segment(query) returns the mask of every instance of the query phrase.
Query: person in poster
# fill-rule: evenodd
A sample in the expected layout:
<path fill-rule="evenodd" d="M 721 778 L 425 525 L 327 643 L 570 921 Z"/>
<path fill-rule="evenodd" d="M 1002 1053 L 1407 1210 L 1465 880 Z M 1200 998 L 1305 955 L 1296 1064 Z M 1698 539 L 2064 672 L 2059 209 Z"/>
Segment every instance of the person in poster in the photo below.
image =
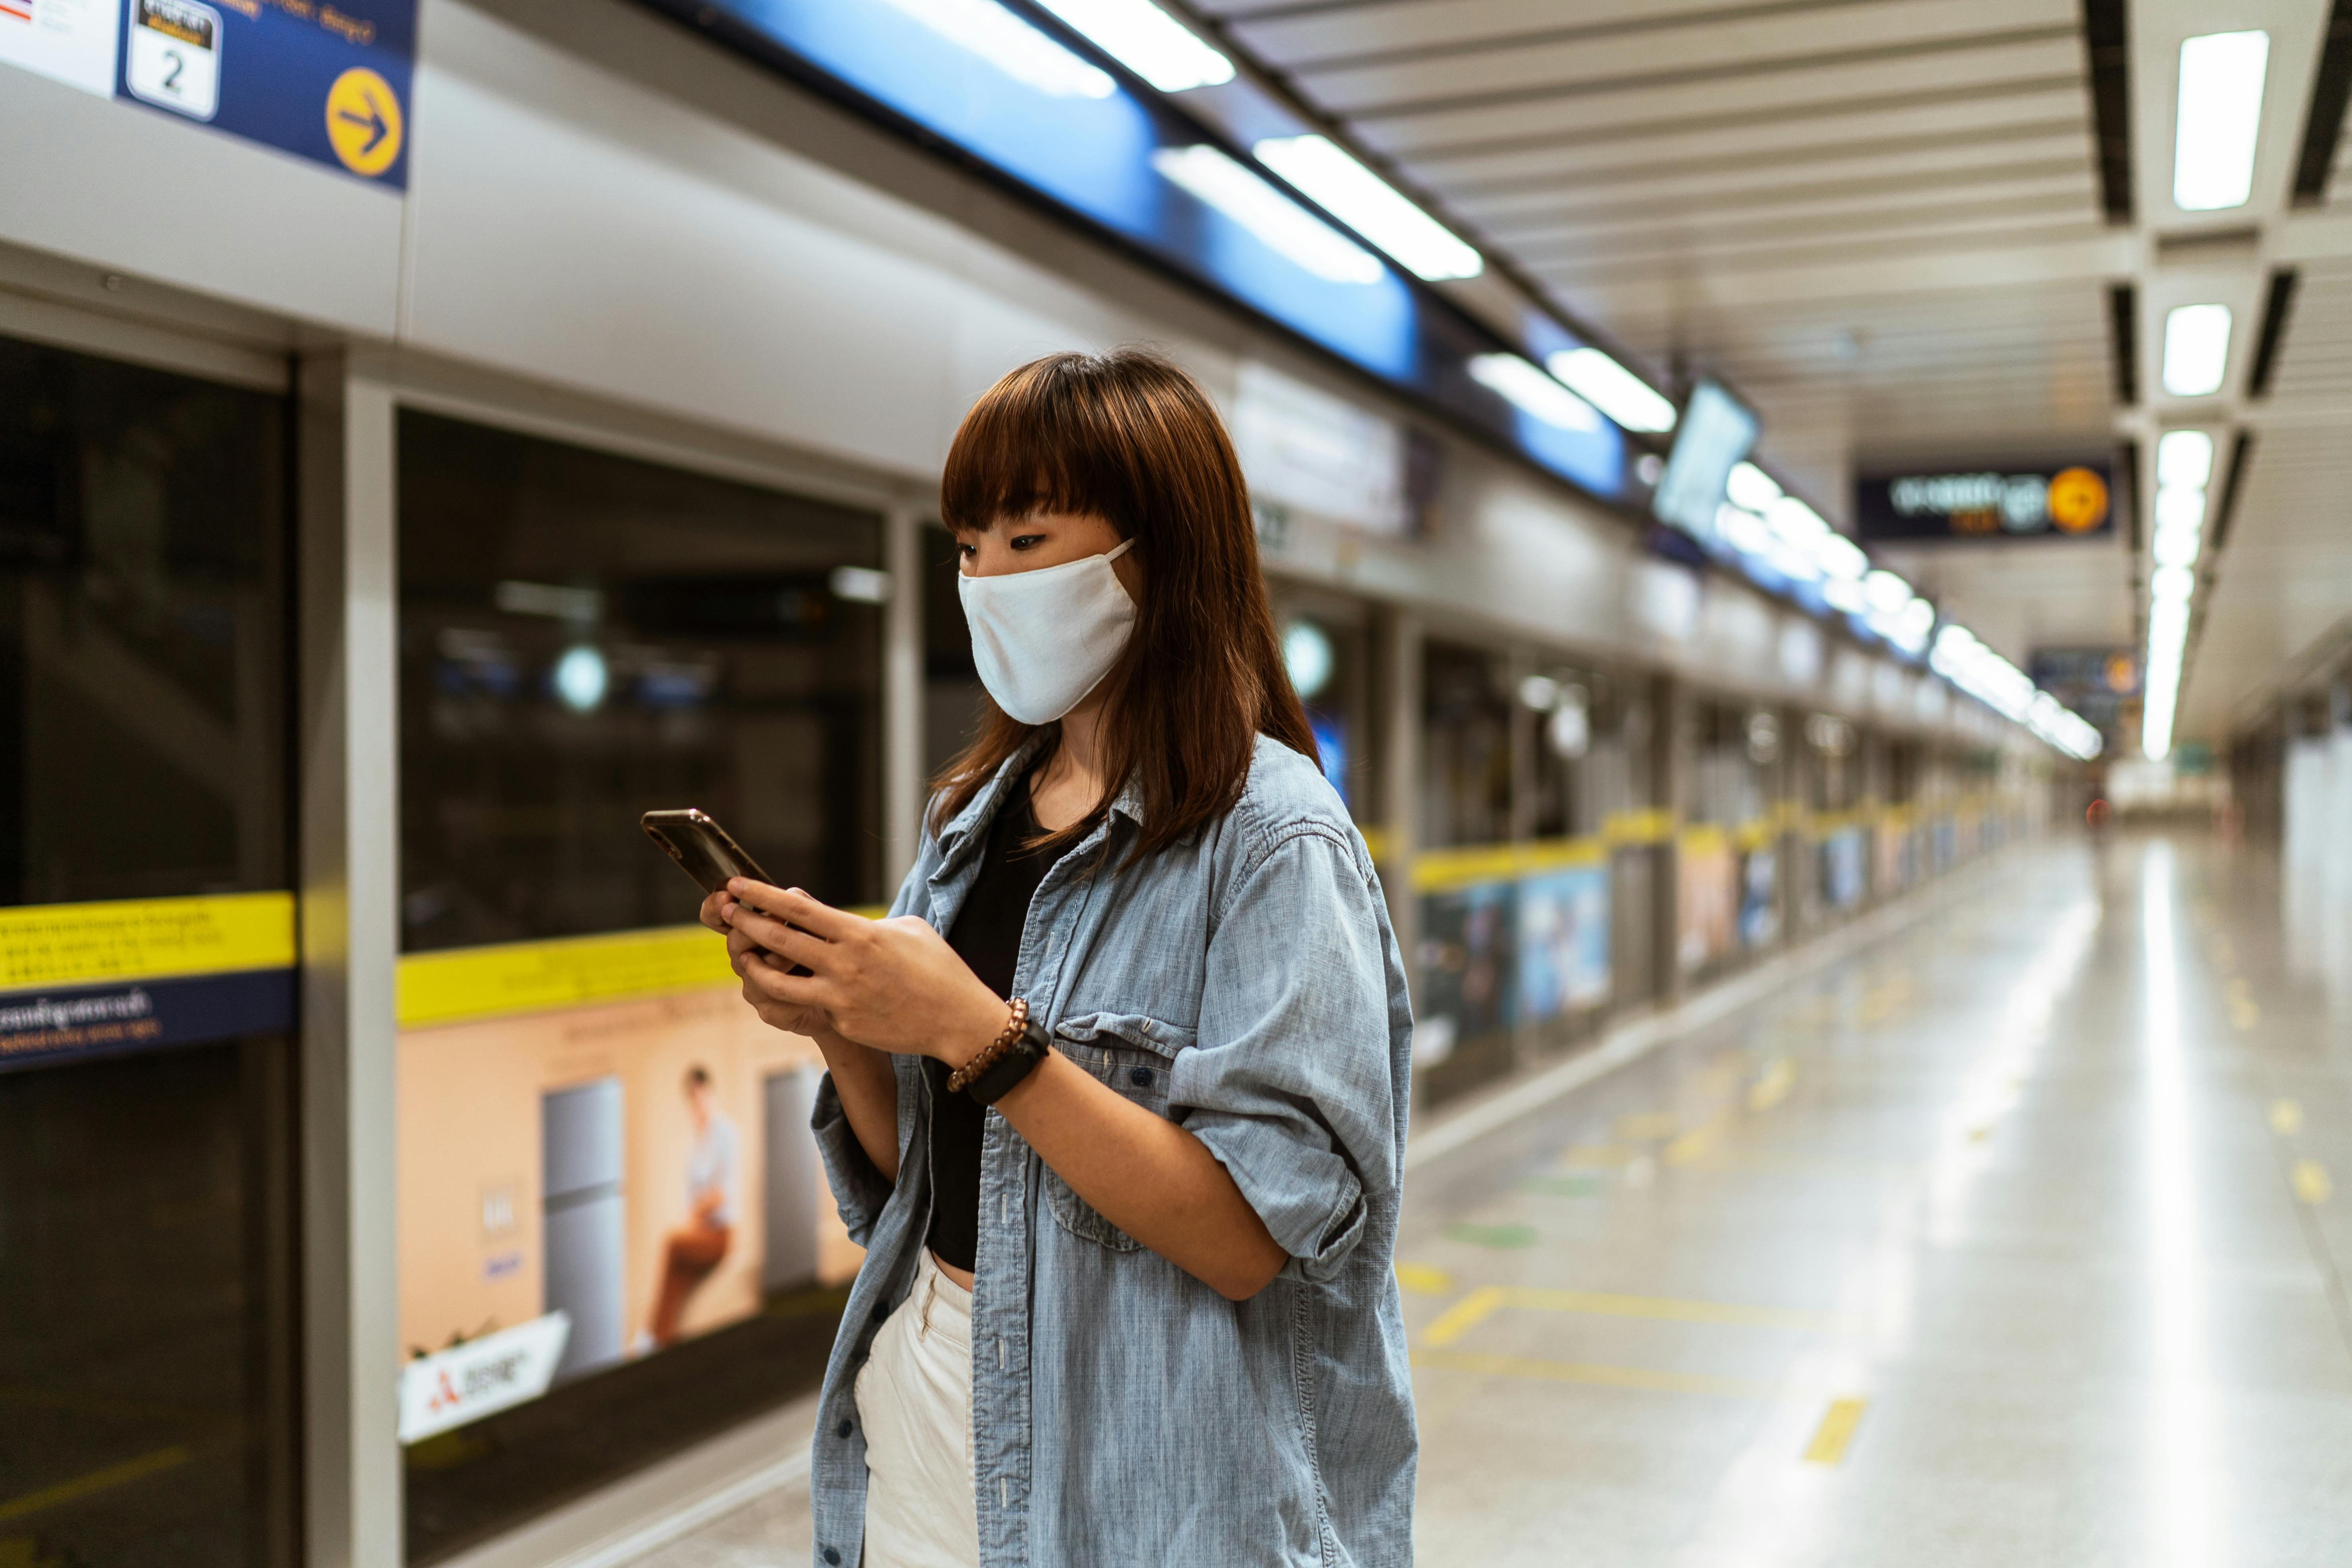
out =
<path fill-rule="evenodd" d="M 740 1139 L 734 1123 L 716 1108 L 710 1074 L 698 1063 L 688 1069 L 684 1081 L 685 1099 L 697 1132 L 684 1173 L 688 1220 L 666 1237 L 660 1287 L 646 1336 L 652 1349 L 667 1348 L 677 1340 L 679 1319 L 688 1298 L 726 1258 L 739 1217 Z"/>

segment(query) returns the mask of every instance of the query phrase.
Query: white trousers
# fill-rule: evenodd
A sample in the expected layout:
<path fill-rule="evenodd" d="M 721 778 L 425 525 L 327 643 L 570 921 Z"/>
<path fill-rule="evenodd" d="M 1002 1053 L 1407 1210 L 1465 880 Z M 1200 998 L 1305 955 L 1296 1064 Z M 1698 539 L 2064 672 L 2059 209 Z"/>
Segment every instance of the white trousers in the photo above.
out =
<path fill-rule="evenodd" d="M 971 1294 L 943 1274 L 925 1247 L 912 1291 L 880 1328 L 866 1363 L 855 1379 L 854 1394 L 866 1437 L 868 1475 L 865 1523 L 864 1568 L 977 1568 L 978 1553 L 974 1472 L 971 1434 Z"/>

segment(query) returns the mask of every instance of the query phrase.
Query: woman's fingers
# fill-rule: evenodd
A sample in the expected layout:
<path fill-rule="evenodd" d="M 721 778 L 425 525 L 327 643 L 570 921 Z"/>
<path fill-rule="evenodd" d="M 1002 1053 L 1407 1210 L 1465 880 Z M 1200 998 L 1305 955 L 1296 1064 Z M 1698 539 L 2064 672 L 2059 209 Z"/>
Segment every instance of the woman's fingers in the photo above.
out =
<path fill-rule="evenodd" d="M 740 968 L 747 995 L 755 994 L 771 1001 L 805 1008 L 825 1008 L 831 999 L 831 988 L 821 975 L 793 975 L 782 964 L 747 960 Z"/>
<path fill-rule="evenodd" d="M 800 963 L 823 973 L 828 966 L 830 944 L 777 921 L 753 912 L 748 905 L 738 906 L 735 931 L 769 952 L 791 963 Z"/>
<path fill-rule="evenodd" d="M 747 904 L 775 919 L 787 921 L 827 942 L 837 942 L 871 924 L 863 917 L 835 909 L 795 889 L 784 889 L 743 879 L 731 880 L 727 890 Z"/>
<path fill-rule="evenodd" d="M 707 928 L 723 933 L 730 930 L 726 917 L 736 902 L 731 894 L 722 889 L 707 896 L 699 907 L 698 919 Z"/>

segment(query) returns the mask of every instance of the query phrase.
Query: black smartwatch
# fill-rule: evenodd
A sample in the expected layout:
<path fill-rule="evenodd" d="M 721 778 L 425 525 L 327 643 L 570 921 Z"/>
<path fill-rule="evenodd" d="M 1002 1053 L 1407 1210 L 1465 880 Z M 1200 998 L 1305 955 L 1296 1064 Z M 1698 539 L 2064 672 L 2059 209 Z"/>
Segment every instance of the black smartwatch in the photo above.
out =
<path fill-rule="evenodd" d="M 967 1087 L 964 1092 L 982 1106 L 991 1105 L 1024 1079 L 1052 1052 L 1051 1038 L 1043 1026 L 1032 1016 L 1002 1058 Z"/>

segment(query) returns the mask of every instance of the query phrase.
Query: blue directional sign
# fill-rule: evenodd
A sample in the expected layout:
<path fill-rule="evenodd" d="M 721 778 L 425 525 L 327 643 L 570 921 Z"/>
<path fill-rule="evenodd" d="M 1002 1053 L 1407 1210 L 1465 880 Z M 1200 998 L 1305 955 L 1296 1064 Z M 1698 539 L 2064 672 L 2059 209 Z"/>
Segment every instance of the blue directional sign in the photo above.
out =
<path fill-rule="evenodd" d="M 162 112 L 282 150 L 394 191 L 405 189 L 416 0 L 125 0 L 119 54 L 118 96 Z"/>

